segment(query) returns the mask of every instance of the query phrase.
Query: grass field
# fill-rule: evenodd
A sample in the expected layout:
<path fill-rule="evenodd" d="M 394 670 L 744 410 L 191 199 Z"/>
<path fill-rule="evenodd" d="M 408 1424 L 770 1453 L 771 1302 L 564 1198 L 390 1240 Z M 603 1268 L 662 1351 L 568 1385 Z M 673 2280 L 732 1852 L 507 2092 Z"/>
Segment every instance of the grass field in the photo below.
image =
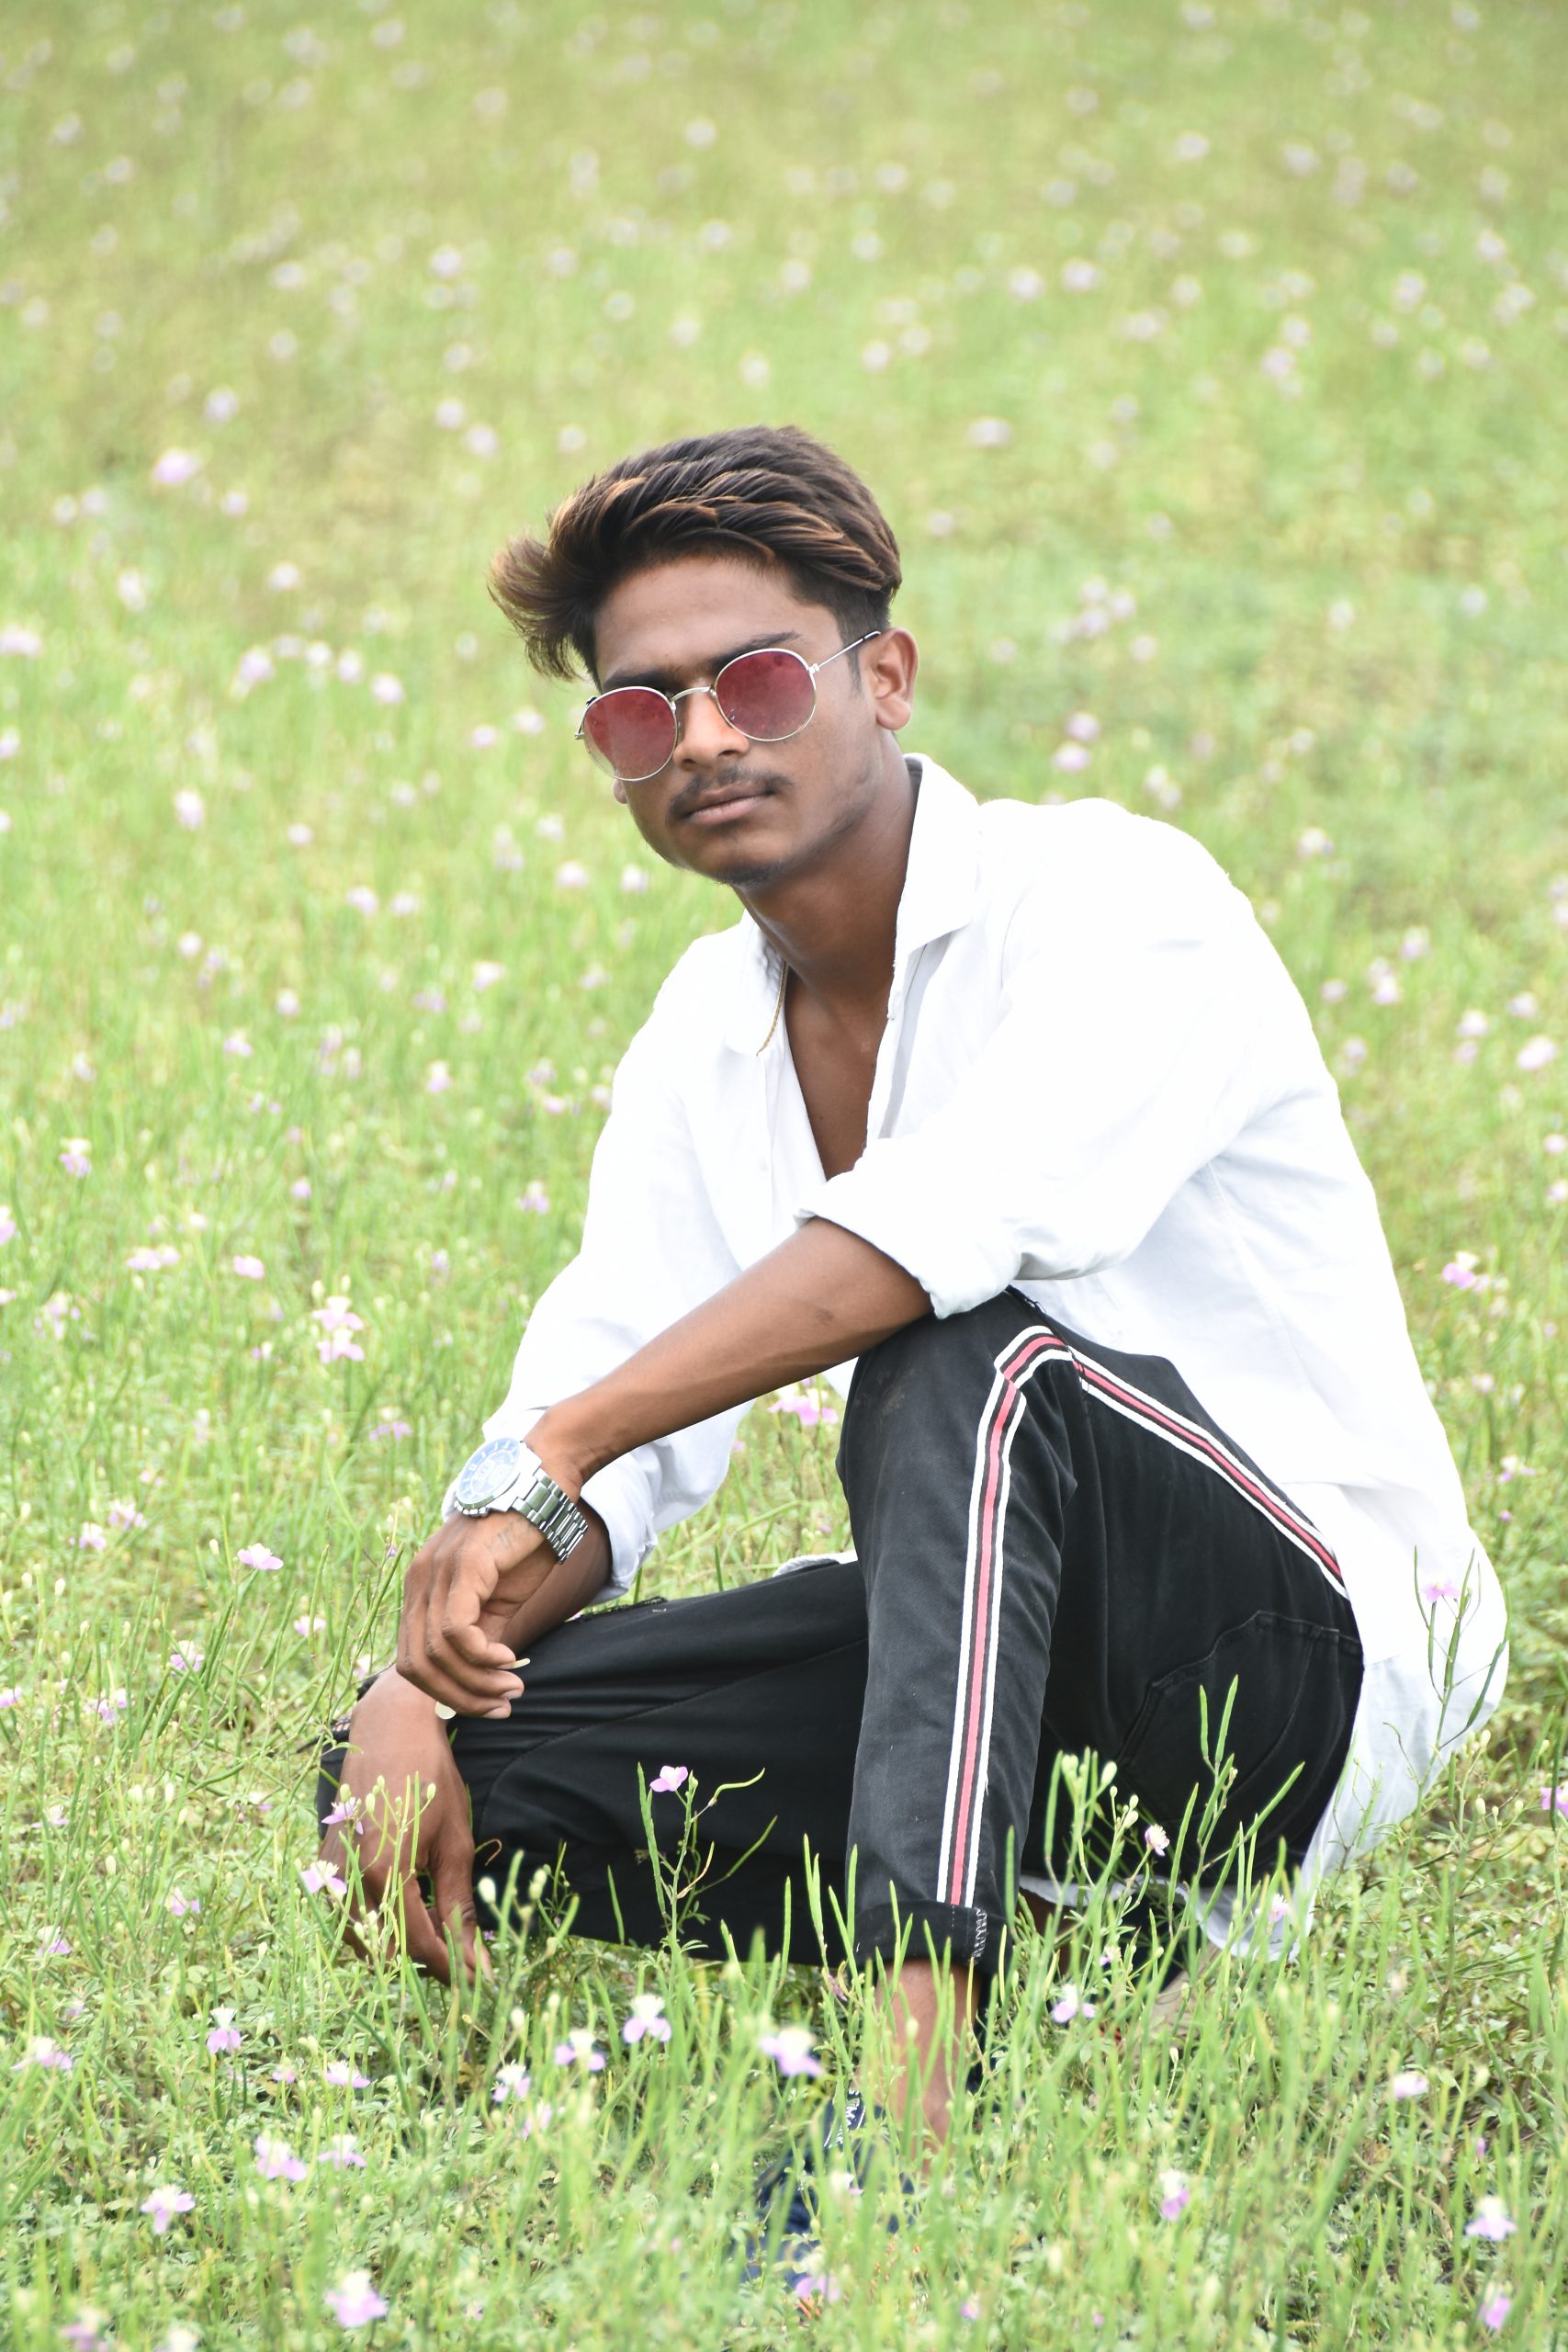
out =
<path fill-rule="evenodd" d="M 572 1252 L 609 1075 L 678 951 L 735 902 L 655 863 L 571 741 L 573 695 L 531 678 L 482 589 L 490 552 L 596 465 L 656 436 L 761 417 L 807 424 L 866 469 L 902 538 L 922 702 L 909 736 L 984 797 L 1102 794 L 1192 830 L 1253 896 L 1313 1010 L 1382 1207 L 1417 1346 L 1514 1613 L 1506 1705 L 1427 1812 L 1326 1894 L 1297 1963 L 1226 1969 L 1201 1987 L 1185 2046 L 1156 2042 L 1098 1909 L 1059 1967 L 1033 1953 L 997 2093 L 976 2108 L 913 2230 L 887 2239 L 867 2200 L 835 2219 L 824 2346 L 1445 2346 L 1568 2343 L 1568 1953 L 1563 1914 L 1568 1710 L 1568 198 L 1562 164 L 1568 19 L 1522 0 L 1186 0 L 1030 6 L 722 0 L 694 7 L 220 6 L 9 1 L 0 26 L 0 1781 L 8 1896 L 0 1914 L 0 2334 L 17 2346 L 784 2345 L 801 2324 L 781 2295 L 741 2296 L 732 2247 L 757 2161 L 785 2144 L 844 2068 L 843 2030 L 812 1978 L 571 1944 L 541 1915 L 476 2000 L 341 1954 L 337 1914 L 300 1883 L 313 1852 L 305 1744 L 389 1643 L 401 1567 L 503 1381 L 529 1303 Z M 716 1504 L 662 1542 L 648 1576 L 678 1591 L 847 1537 L 829 1421 L 759 1408 Z M 758 2043 L 770 2021 L 810 2028 L 825 2075 L 784 2079 Z M 671 2040 L 621 2038 L 638 1985 L 664 2001 Z M 1054 2020 L 1063 1978 L 1101 1982 L 1097 2016 Z M 571 2030 L 597 2034 L 604 2069 L 551 2057 Z"/>

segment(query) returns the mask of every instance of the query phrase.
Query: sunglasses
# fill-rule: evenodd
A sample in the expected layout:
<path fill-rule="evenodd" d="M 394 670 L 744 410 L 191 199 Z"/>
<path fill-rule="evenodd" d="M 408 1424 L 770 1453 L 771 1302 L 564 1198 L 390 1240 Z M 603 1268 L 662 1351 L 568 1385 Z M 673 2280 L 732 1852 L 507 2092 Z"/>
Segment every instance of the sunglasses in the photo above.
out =
<path fill-rule="evenodd" d="M 721 666 L 711 684 L 692 686 L 671 696 L 651 686 L 634 685 L 614 688 L 588 702 L 577 732 L 594 760 L 618 781 L 630 784 L 652 779 L 671 762 L 679 738 L 681 704 L 693 695 L 711 694 L 726 722 L 754 742 L 778 742 L 798 734 L 815 715 L 818 672 L 886 631 L 877 628 L 813 664 L 787 648 L 764 649 L 739 654 Z"/>

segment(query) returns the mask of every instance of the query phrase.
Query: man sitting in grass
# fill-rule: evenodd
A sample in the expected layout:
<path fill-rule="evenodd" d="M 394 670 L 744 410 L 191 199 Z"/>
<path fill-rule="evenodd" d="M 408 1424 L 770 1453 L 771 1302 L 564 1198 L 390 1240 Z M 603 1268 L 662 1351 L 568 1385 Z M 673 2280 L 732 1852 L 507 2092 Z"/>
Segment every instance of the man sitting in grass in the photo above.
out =
<path fill-rule="evenodd" d="M 821 1959 L 803 1859 L 819 1862 L 830 1960 L 855 1963 L 899 2027 L 886 2099 L 941 2136 L 973 2054 L 970 2027 L 1009 1947 L 1019 1900 L 1071 1901 L 1073 1808 L 1046 1803 L 1057 1758 L 1092 1750 L 1138 1807 L 1134 1843 L 1191 1893 L 1213 1944 L 1259 1924 L 1237 1885 L 1242 1853 L 1300 1896 L 1261 1918 L 1275 1951 L 1301 1930 L 1315 1880 L 1407 1814 L 1438 1766 L 1498 1702 L 1506 1657 L 1503 1601 L 1414 1356 L 1377 1210 L 1301 998 L 1245 898 L 1191 837 L 1106 802 L 981 801 L 931 758 L 906 754 L 918 650 L 890 617 L 898 548 L 866 486 L 836 455 L 799 431 L 752 428 L 676 442 L 613 465 L 497 559 L 492 589 L 542 671 L 593 678 L 581 739 L 655 854 L 735 893 L 741 919 L 682 955 L 621 1062 L 593 1162 L 581 1246 L 531 1314 L 508 1391 L 408 1572 L 397 1659 L 355 1705 L 341 1768 L 361 1902 L 398 1912 L 412 1954 L 445 1976 L 451 1936 L 477 1965 L 475 1869 L 498 1888 L 558 1862 L 584 1935 L 654 1942 L 665 1932 L 640 1804 L 646 1780 L 659 1846 L 678 1841 L 689 1792 L 730 1788 L 702 1822 L 719 1854 L 696 1940 Z M 626 1592 L 657 1539 L 721 1487 L 739 1418 L 759 1396 L 822 1373 L 847 1398 L 837 1460 L 855 1548 L 725 1591 L 580 1613 Z"/>

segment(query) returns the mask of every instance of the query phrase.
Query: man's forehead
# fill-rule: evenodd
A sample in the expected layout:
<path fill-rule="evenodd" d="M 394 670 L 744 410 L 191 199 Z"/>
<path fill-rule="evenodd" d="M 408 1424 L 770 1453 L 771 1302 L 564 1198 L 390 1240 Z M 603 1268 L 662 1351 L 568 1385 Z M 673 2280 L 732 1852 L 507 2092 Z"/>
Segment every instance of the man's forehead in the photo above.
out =
<path fill-rule="evenodd" d="M 831 617 L 800 598 L 787 579 L 756 566 L 724 559 L 692 560 L 643 569 L 615 585 L 600 607 L 595 632 L 596 668 L 604 684 L 703 670 L 747 648 L 769 644 L 797 645 L 819 631 L 813 624 Z"/>

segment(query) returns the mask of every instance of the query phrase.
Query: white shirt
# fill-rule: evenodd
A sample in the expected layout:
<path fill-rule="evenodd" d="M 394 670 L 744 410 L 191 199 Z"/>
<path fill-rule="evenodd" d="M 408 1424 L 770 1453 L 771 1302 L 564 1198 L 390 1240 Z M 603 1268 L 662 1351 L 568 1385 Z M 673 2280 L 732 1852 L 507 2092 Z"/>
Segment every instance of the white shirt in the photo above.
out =
<path fill-rule="evenodd" d="M 1403 1816 L 1456 1744 L 1495 1710 L 1506 1668 L 1506 1611 L 1495 1573 L 1469 1525 L 1457 1467 L 1417 1367 L 1380 1219 L 1303 1000 L 1246 898 L 1190 835 L 1096 798 L 1051 807 L 976 797 L 924 758 L 896 933 L 894 973 L 860 1159 L 826 1180 L 780 1018 L 761 1051 L 778 1001 L 781 964 L 751 917 L 695 941 L 678 961 L 619 1065 L 592 1167 L 581 1250 L 536 1305 L 489 1435 L 525 1435 L 542 1410 L 601 1377 L 816 1216 L 856 1232 L 911 1272 L 942 1318 L 1016 1286 L 1089 1340 L 1169 1360 L 1219 1424 L 1313 1519 L 1338 1556 L 1366 1657 L 1365 1679 L 1347 1769 L 1305 1860 L 1304 1886 Z M 615 1565 L 604 1599 L 626 1589 L 658 1537 L 716 1493 L 745 1405 L 637 1448 L 588 1479 L 583 1493 L 607 1523 Z M 847 1396 L 852 1361 L 824 1375 Z"/>

